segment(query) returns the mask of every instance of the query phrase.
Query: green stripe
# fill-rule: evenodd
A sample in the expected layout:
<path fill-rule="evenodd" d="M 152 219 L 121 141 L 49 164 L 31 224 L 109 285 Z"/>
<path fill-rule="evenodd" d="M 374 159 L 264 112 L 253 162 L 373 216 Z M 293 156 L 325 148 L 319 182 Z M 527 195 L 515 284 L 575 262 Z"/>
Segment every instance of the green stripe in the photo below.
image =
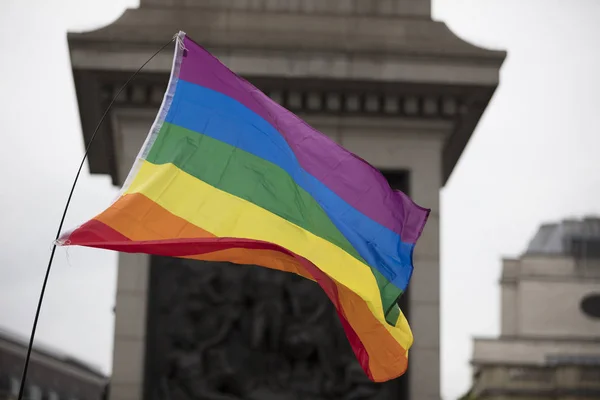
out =
<path fill-rule="evenodd" d="M 164 123 L 146 159 L 147 161 L 157 165 L 171 163 L 187 173 L 219 189 L 251 202 L 334 244 L 366 265 L 365 261 L 332 222 L 321 207 L 311 195 L 296 184 L 286 171 L 266 160 L 208 136 L 168 123 Z M 399 314 L 396 303 L 402 291 L 386 279 L 377 269 L 370 267 L 377 281 L 388 323 L 395 324 Z"/>

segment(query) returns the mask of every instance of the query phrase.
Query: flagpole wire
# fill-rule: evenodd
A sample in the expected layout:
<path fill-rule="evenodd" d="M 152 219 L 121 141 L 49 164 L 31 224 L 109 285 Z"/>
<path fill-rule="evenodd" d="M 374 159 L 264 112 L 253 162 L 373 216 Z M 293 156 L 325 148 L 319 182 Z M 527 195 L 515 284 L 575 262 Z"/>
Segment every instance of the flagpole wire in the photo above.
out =
<path fill-rule="evenodd" d="M 179 38 L 176 34 L 170 41 L 166 43 L 158 50 L 133 73 L 113 98 L 104 112 L 95 128 L 87 146 L 72 185 L 58 228 L 49 259 L 38 302 L 24 365 L 19 389 L 18 400 L 23 400 L 25 386 L 28 369 L 36 331 L 45 292 L 53 261 L 57 246 L 56 242 L 59 238 L 74 191 L 92 144 L 104 120 L 108 114 L 117 98 L 122 92 L 147 64 L 173 42 Z"/>

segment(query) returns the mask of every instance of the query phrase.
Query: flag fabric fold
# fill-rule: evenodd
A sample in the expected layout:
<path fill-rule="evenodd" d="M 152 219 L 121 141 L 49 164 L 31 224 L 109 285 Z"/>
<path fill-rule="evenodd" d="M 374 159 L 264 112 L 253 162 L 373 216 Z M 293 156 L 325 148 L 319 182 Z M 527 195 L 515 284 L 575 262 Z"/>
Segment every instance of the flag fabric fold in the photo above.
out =
<path fill-rule="evenodd" d="M 360 364 L 371 380 L 381 382 L 400 376 L 405 372 L 413 339 L 409 324 L 396 302 L 406 289 L 413 271 L 412 254 L 430 211 L 417 205 L 405 194 L 392 189 L 379 171 L 310 126 L 231 71 L 198 44 L 180 31 L 169 83 L 160 110 L 144 144 L 115 202 L 94 218 L 60 237 L 58 245 L 75 245 L 209 261 L 220 261 L 260 266 L 298 274 L 319 284 L 334 304 L 347 337 Z"/>

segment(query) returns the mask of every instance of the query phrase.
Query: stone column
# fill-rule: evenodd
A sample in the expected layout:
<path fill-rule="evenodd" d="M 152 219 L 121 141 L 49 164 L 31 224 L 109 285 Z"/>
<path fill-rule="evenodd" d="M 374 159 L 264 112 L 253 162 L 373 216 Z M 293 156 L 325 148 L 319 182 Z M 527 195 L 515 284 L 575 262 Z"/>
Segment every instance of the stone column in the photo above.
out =
<path fill-rule="evenodd" d="M 371 131 L 368 136 L 358 132 L 348 133 L 342 139 L 343 145 L 379 168 L 406 169 L 410 172 L 410 194 L 414 201 L 431 209 L 431 213 L 425 229 L 415 249 L 414 256 L 414 273 L 408 289 L 410 309 L 409 321 L 415 340 L 409 355 L 409 383 L 410 399 L 439 400 L 440 392 L 440 234 L 439 191 L 442 185 L 441 151 L 449 129 L 442 122 L 426 122 L 406 124 L 400 123 L 379 133 Z"/>
<path fill-rule="evenodd" d="M 147 288 L 148 284 L 149 256 L 142 254 L 135 254 L 119 253 L 117 296 L 115 311 L 115 325 L 113 355 L 113 369 L 110 384 L 110 400 L 139 400 L 143 398 L 142 394 L 144 378 L 144 363 L 146 328 L 146 300 L 148 295 Z"/>

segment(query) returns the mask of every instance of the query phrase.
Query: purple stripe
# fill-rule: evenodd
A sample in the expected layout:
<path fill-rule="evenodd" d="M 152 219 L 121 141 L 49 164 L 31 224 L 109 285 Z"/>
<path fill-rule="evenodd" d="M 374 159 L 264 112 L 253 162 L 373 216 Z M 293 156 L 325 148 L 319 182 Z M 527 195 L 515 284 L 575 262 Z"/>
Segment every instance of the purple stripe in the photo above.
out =
<path fill-rule="evenodd" d="M 302 167 L 357 210 L 378 223 L 399 234 L 404 243 L 415 243 L 419 238 L 430 211 L 417 205 L 402 192 L 391 189 L 385 177 L 375 168 L 359 157 L 346 150 L 329 138 L 311 127 L 295 115 L 279 105 L 251 84 L 235 74 L 204 49 L 186 36 L 184 42 L 186 49 L 179 76 L 186 81 L 217 91 L 239 102 L 271 124 L 285 139 L 295 154 Z"/>

